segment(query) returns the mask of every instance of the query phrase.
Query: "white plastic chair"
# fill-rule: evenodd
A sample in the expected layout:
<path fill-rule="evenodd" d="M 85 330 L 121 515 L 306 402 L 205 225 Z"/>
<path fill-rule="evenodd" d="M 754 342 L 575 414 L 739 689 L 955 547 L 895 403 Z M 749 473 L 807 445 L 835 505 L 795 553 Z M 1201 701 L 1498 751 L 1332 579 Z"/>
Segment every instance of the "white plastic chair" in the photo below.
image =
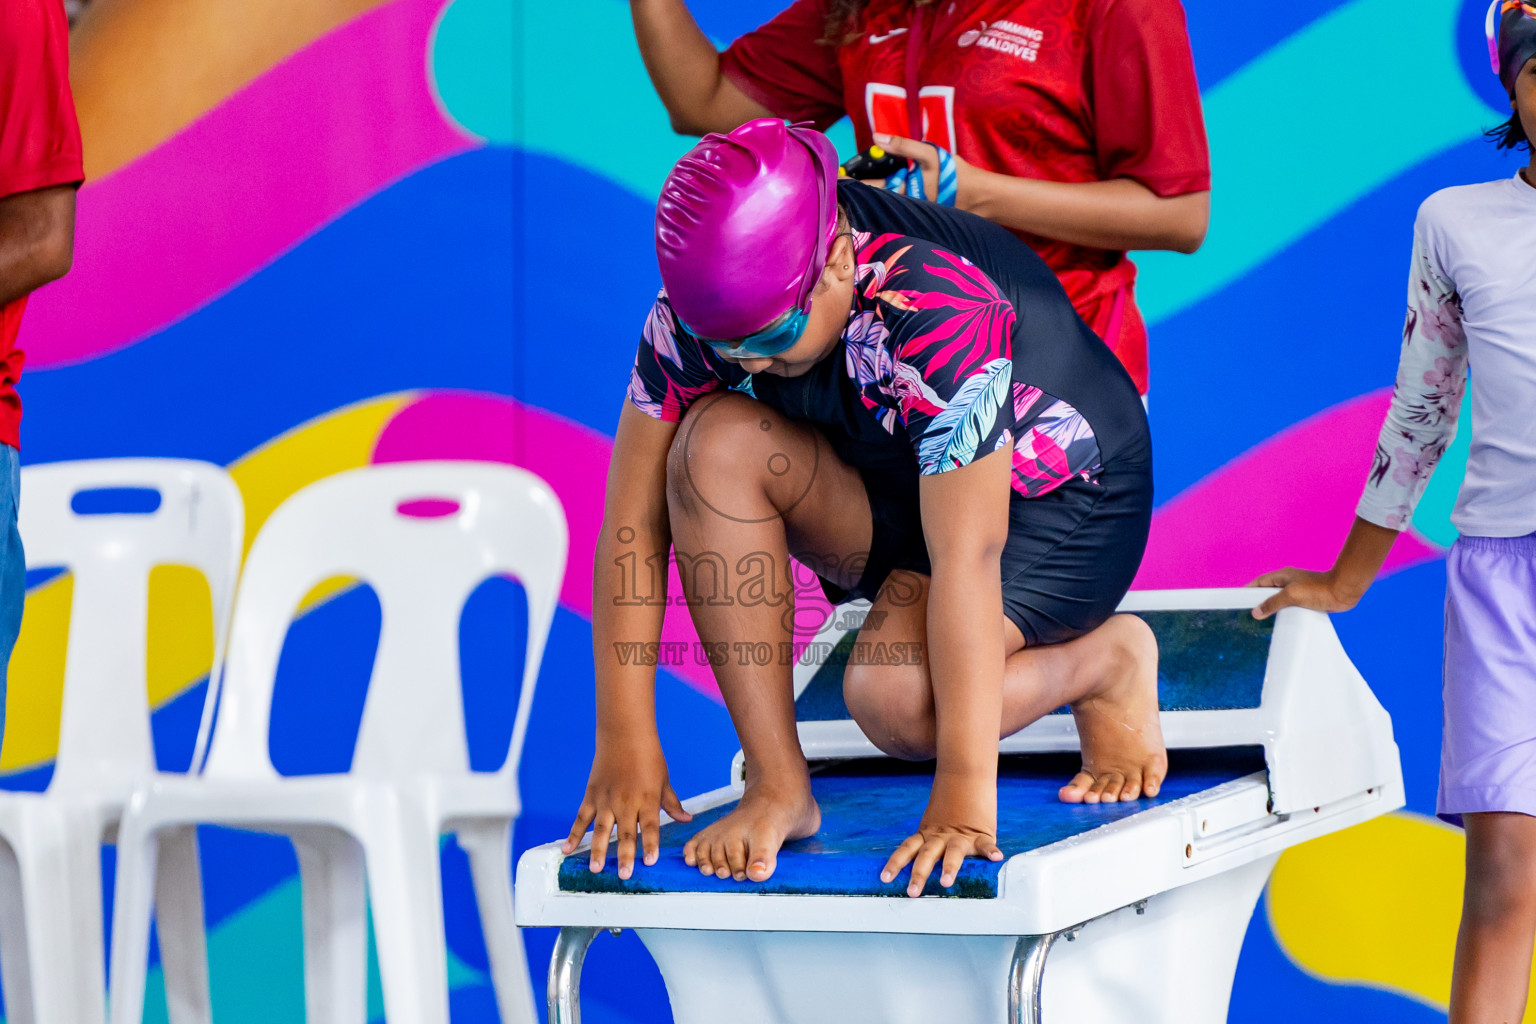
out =
<path fill-rule="evenodd" d="M 73 573 L 73 595 L 65 665 L 60 737 L 52 780 L 45 793 L 0 792 L 0 958 L 9 1024 L 99 1024 L 106 1015 L 100 862 L 101 844 L 110 841 L 135 786 L 155 773 L 146 672 L 149 572 L 158 564 L 191 565 L 206 576 L 212 596 L 215 670 L 222 658 L 243 540 L 243 507 L 240 492 L 223 468 L 201 462 L 165 459 L 121 459 L 34 465 L 21 470 L 20 530 L 30 567 L 63 567 Z M 195 1020 L 198 1006 L 207 1006 L 206 970 L 198 969 L 205 945 L 194 831 L 187 829 L 169 833 L 160 882 L 180 895 L 161 924 L 161 944 L 183 970 L 165 974 L 173 1022 Z M 160 506 L 146 514 L 79 515 L 70 507 L 77 493 L 102 488 L 144 488 L 159 491 Z M 217 681 L 212 671 L 198 751 L 207 732 Z"/>
<path fill-rule="evenodd" d="M 483 463 L 422 462 L 363 468 L 331 476 L 293 495 L 265 524 L 249 552 L 234 612 L 228 661 L 207 766 L 197 779 L 160 778 L 136 794 L 120 834 L 111 968 L 113 1024 L 140 1024 L 156 859 L 166 831 L 204 822 L 288 835 L 297 849 L 302 890 L 307 1020 L 312 1024 L 362 1024 L 365 1017 L 367 901 L 371 901 L 386 1014 L 391 1024 L 448 1024 L 448 1000 L 439 857 L 440 835 L 454 831 L 468 853 L 501 1016 L 507 1024 L 538 1021 L 512 904 L 511 824 L 521 810 L 516 775 L 539 667 L 564 570 L 568 534 L 561 505 L 545 483 L 522 469 Z M 338 575 L 360 578 L 374 587 L 383 610 L 380 637 L 350 773 L 280 777 L 269 759 L 269 727 L 276 668 L 293 613 L 313 584 Z M 470 771 L 460 685 L 458 639 L 459 612 L 477 584 L 494 575 L 514 575 L 525 587 L 529 622 L 520 696 L 506 761 L 495 773 Z M 408 518 L 396 509 L 420 498 L 456 502 L 458 511 L 436 518 Z"/>

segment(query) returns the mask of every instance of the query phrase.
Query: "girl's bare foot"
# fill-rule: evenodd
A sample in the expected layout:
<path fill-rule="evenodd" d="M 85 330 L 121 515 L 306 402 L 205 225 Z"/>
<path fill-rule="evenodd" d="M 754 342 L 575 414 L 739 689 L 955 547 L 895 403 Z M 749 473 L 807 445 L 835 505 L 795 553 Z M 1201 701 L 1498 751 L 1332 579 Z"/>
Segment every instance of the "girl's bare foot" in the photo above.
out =
<path fill-rule="evenodd" d="M 687 864 L 721 879 L 764 881 L 775 871 L 777 855 L 784 842 L 813 835 L 820 826 L 820 809 L 812 795 L 808 777 L 797 780 L 749 783 L 738 806 L 726 816 L 704 828 L 684 846 L 684 858 Z"/>
<path fill-rule="evenodd" d="M 1081 742 L 1082 770 L 1058 793 L 1062 802 L 1093 803 L 1136 799 L 1139 795 L 1156 796 L 1167 771 L 1167 758 L 1158 713 L 1156 640 L 1148 624 L 1134 615 L 1117 614 L 1080 641 L 1093 647 L 1085 652 L 1084 669 L 1098 676 L 1085 697 L 1071 705 Z"/>

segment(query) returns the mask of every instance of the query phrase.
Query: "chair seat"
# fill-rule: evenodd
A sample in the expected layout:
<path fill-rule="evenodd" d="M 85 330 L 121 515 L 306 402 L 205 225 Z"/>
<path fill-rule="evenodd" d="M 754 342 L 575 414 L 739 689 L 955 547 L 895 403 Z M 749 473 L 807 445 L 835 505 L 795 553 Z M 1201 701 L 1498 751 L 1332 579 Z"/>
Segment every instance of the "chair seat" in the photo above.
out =
<path fill-rule="evenodd" d="M 459 820 L 516 818 L 521 810 L 518 791 L 504 776 L 489 774 L 447 781 L 429 778 L 402 781 L 368 780 L 341 774 L 277 777 L 269 780 L 247 779 L 190 778 L 164 774 L 156 776 L 145 788 L 139 801 L 141 822 L 150 827 L 199 823 L 248 826 L 321 825 L 342 827 L 364 820 L 385 805 L 405 802 L 450 825 Z"/>

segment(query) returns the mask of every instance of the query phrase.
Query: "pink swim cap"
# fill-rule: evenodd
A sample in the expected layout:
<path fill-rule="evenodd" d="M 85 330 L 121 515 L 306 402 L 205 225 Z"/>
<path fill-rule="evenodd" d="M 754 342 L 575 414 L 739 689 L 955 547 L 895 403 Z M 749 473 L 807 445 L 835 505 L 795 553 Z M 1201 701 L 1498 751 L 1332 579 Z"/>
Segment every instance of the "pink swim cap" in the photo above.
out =
<path fill-rule="evenodd" d="M 661 278 L 674 311 L 689 329 L 705 339 L 736 339 L 758 332 L 794 308 L 804 309 L 826 262 L 836 226 L 836 150 L 824 134 L 805 126 L 789 126 L 775 118 L 752 119 L 728 134 L 708 134 L 678 162 L 663 185 L 657 209 L 655 235 Z"/>

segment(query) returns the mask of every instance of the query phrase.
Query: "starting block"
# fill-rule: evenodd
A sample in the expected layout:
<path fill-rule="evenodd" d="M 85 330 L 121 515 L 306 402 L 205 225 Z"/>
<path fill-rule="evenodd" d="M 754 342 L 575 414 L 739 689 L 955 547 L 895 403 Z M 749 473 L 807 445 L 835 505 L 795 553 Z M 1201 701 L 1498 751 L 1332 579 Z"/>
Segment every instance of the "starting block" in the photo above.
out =
<path fill-rule="evenodd" d="M 1292 607 L 1260 623 L 1248 611 L 1273 590 L 1134 591 L 1119 609 L 1143 616 L 1158 636 L 1160 708 L 1171 771 L 1158 797 L 1117 804 L 1062 805 L 1055 793 L 1077 768 L 1078 737 L 1070 713 L 1051 714 L 1002 742 L 998 792 L 999 842 L 1005 861 L 967 860 L 954 886 L 946 890 L 933 878 L 920 899 L 906 897 L 904 876 L 882 885 L 878 872 L 895 846 L 916 829 L 931 785 L 931 769 L 887 759 L 863 736 L 841 700 L 842 665 L 858 654 L 856 633 L 829 624 L 815 640 L 833 655 L 796 668 L 797 720 L 824 824 L 816 836 L 787 844 L 766 883 L 722 881 L 685 866 L 680 851 L 689 837 L 730 810 L 742 792 L 741 755 L 732 765 L 731 784 L 685 802 L 695 819 L 664 824 L 659 862 L 620 881 L 612 857 L 601 874 L 586 869 L 588 842 L 567 859 L 556 842 L 527 851 L 518 864 L 515 903 L 519 925 L 561 927 L 548 975 L 550 1024 L 578 1023 L 581 964 L 599 930 L 634 928 L 661 968 L 676 1024 L 713 1024 L 725 1015 L 739 1024 L 887 1024 L 934 1019 L 1017 1024 L 1218 1024 L 1224 1020 L 1241 942 L 1259 895 L 1282 849 L 1402 807 L 1403 781 L 1389 718 L 1345 653 L 1326 615 Z"/>

